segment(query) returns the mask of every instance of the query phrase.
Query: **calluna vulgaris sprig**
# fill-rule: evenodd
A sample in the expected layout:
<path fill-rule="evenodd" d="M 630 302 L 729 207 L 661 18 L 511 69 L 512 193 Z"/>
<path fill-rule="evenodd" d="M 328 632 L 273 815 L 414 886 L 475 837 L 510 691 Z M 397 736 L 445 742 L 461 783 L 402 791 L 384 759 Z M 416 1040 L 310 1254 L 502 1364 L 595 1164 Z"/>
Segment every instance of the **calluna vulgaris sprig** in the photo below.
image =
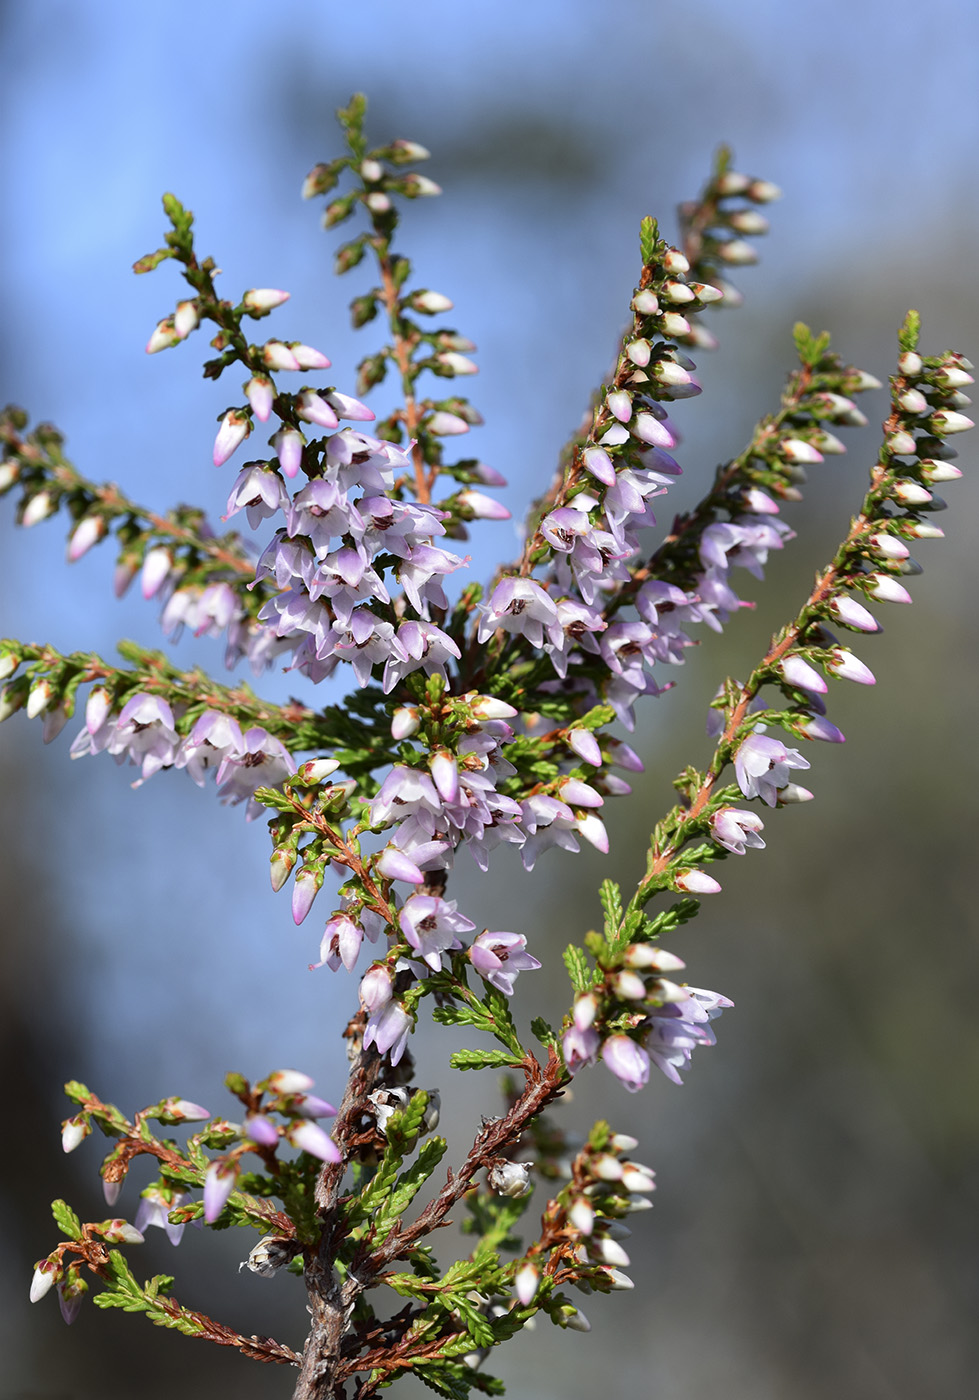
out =
<path fill-rule="evenodd" d="M 830 677 L 871 685 L 875 677 L 839 635 L 879 630 L 868 602 L 907 602 L 913 541 L 938 537 L 936 484 L 959 477 L 947 439 L 967 427 L 968 360 L 919 352 L 917 314 L 905 321 L 882 447 L 860 512 L 806 600 L 744 682 L 724 681 L 711 707 L 712 761 L 677 778 L 680 803 L 654 827 L 645 871 L 628 898 L 609 880 L 600 889 L 604 923 L 564 953 L 574 999 L 560 1026 L 517 1027 L 508 1004 L 518 975 L 541 967 L 523 932 L 482 930 L 447 897 L 447 877 L 461 847 L 485 870 L 500 844 L 516 846 L 529 870 L 549 847 L 609 849 L 601 810 L 643 763 L 610 725 L 633 726 L 635 702 L 669 687 L 659 668 L 681 664 L 699 623 L 718 631 L 741 607 L 734 569 L 762 576 L 767 557 L 793 537 L 781 509 L 800 500 L 806 469 L 845 447 L 833 430 L 866 422 L 852 397 L 880 385 L 830 352 L 828 337 L 795 327 L 798 360 L 776 413 L 761 420 L 743 451 L 719 468 L 706 496 L 650 548 L 651 506 L 679 474 L 672 404 L 701 393 L 687 349 L 713 346 L 702 314 L 739 298 L 718 274 L 756 259 L 747 238 L 767 231 L 758 209 L 780 192 L 734 170 L 724 150 L 700 199 L 681 208 L 682 248 L 670 247 L 651 218 L 641 224 L 639 276 L 616 361 L 531 515 L 520 559 L 498 571 L 485 596 L 474 582 L 450 597 L 445 585 L 469 560 L 448 548 L 475 521 L 509 516 L 486 491 L 505 480 L 475 456 L 446 462 L 445 445 L 482 421 L 466 399 L 434 383 L 476 373 L 470 340 L 433 322 L 453 305 L 442 292 L 411 286 L 411 263 L 393 248 L 401 201 L 440 192 L 413 168 L 428 152 L 410 141 L 369 148 L 360 96 L 339 114 L 347 152 L 310 172 L 303 195 L 326 200 L 324 226 L 367 220 L 336 254 L 340 274 L 374 261 L 377 282 L 350 303 L 356 327 L 384 320 L 388 340 L 359 364 L 357 396 L 394 374 L 402 401 L 382 421 L 356 396 L 323 381 L 330 362 L 319 350 L 284 337 L 251 344 L 248 327 L 287 301 L 287 292 L 259 288 L 222 300 L 214 260 L 196 253 L 192 215 L 167 194 L 165 245 L 134 265 L 140 274 L 175 260 L 188 290 L 150 336 L 149 353 L 176 346 L 209 321 L 215 330 L 204 376 L 244 373 L 241 394 L 219 412 L 214 465 L 269 434 L 231 487 L 226 514 L 274 531 L 257 555 L 237 532 L 219 535 L 194 507 L 156 513 L 81 475 L 64 456 L 61 434 L 12 407 L 3 414 L 0 492 L 20 488 L 19 522 L 28 527 L 66 510 L 69 562 L 114 537 L 118 594 L 139 574 L 144 596 L 161 602 L 163 632 L 226 637 L 228 665 L 284 666 L 312 685 L 353 673 L 356 688 L 340 704 L 272 703 L 126 641 L 122 665 L 14 640 L 0 643 L 1 719 L 23 707 L 52 740 L 74 713 L 80 686 L 90 686 L 72 758 L 104 752 L 139 769 L 136 785 L 170 768 L 269 819 L 273 889 L 292 883 L 292 915 L 301 924 L 331 873 L 341 884 L 319 938 L 317 967 L 360 969 L 359 1008 L 345 1027 L 351 1070 L 337 1108 L 315 1095 L 307 1074 L 283 1069 L 254 1084 L 230 1074 L 234 1122 L 174 1096 L 128 1117 L 76 1082 L 66 1088 L 76 1110 L 62 1128 L 66 1152 L 97 1128 L 112 1144 L 100 1170 L 111 1209 L 137 1156 L 157 1163 L 131 1224 L 120 1217 L 84 1225 L 63 1201 L 53 1205 L 62 1240 L 35 1268 L 32 1299 L 56 1287 L 68 1322 L 95 1280 L 97 1305 L 144 1313 L 153 1323 L 299 1369 L 298 1397 L 369 1396 L 407 1371 L 451 1399 L 503 1389 L 482 1367 L 487 1354 L 542 1312 L 561 1327 L 589 1328 L 573 1294 L 630 1288 L 623 1220 L 648 1205 L 654 1173 L 631 1158 L 637 1140 L 598 1122 L 579 1149 L 545 1113 L 583 1067 L 599 1061 L 631 1091 L 643 1087 L 653 1064 L 675 1083 L 730 999 L 682 981 L 685 963 L 662 945 L 720 885 L 705 867 L 764 844 L 762 810 L 811 799 L 797 781 L 810 740 L 844 741 L 825 711 Z M 305 1275 L 311 1323 L 302 1348 L 238 1332 L 176 1301 L 169 1275 L 140 1283 L 121 1251 L 158 1225 L 176 1245 L 187 1222 L 257 1231 L 244 1263 L 264 1278 L 286 1269 Z M 420 1210 L 413 1202 L 445 1157 L 437 1090 L 414 1087 L 409 1038 L 428 996 L 435 1022 L 468 1027 L 489 1039 L 449 1057 L 456 1070 L 505 1070 L 504 1102 Z M 435 1259 L 430 1238 L 461 1205 L 473 1248 L 446 1269 Z M 535 1188 L 544 1199 L 537 1221 L 519 1227 Z"/>

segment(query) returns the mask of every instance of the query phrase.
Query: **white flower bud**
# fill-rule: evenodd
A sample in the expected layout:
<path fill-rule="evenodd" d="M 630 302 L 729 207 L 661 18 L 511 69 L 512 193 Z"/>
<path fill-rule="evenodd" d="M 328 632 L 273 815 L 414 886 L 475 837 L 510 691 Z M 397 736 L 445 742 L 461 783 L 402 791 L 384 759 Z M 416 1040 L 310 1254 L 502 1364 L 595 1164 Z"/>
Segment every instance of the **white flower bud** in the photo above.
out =
<path fill-rule="evenodd" d="M 682 253 L 675 249 L 669 249 L 663 257 L 662 265 L 666 272 L 674 275 L 687 273 L 690 269 L 689 261 Z"/>
<path fill-rule="evenodd" d="M 672 338 L 688 335 L 691 330 L 691 325 L 687 318 L 677 312 L 665 312 L 662 317 L 662 325 L 663 333 Z"/>
<path fill-rule="evenodd" d="M 199 314 L 196 302 L 192 300 L 186 300 L 178 303 L 173 320 L 175 334 L 180 339 L 184 338 L 199 325 Z"/>
<path fill-rule="evenodd" d="M 417 311 L 428 314 L 438 314 L 451 310 L 454 304 L 450 298 L 436 291 L 424 290 L 414 294 L 410 299 L 412 307 Z"/>
<path fill-rule="evenodd" d="M 269 1076 L 269 1088 L 271 1092 L 287 1096 L 308 1091 L 314 1086 L 314 1080 L 304 1073 L 291 1069 L 285 1069 L 275 1072 Z"/>
<path fill-rule="evenodd" d="M 46 490 L 42 490 L 32 496 L 25 506 L 21 519 L 21 524 L 28 528 L 42 521 L 52 513 L 53 503 L 51 496 Z"/>
<path fill-rule="evenodd" d="M 626 348 L 626 353 L 631 362 L 640 367 L 645 367 L 649 362 L 651 349 L 649 340 L 640 338 L 630 342 Z"/>
<path fill-rule="evenodd" d="M 648 969 L 659 972 L 679 971 L 685 967 L 683 960 L 664 949 L 652 944 L 632 944 L 626 949 L 624 960 L 627 966 L 640 969 Z"/>
<path fill-rule="evenodd" d="M 45 711 L 51 703 L 53 698 L 53 690 L 47 678 L 35 682 L 30 689 L 25 707 L 27 716 L 32 719 L 37 717 Z"/>
<path fill-rule="evenodd" d="M 769 232 L 769 221 L 756 211 L 749 209 L 742 209 L 731 214 L 727 220 L 729 226 L 738 232 L 746 235 L 759 236 Z"/>
<path fill-rule="evenodd" d="M 2 653 L 0 656 L 0 681 L 4 680 L 14 673 L 20 664 L 18 658 L 11 653 Z"/>
<path fill-rule="evenodd" d="M 899 479 L 893 483 L 891 490 L 892 495 L 905 506 L 917 506 L 926 504 L 933 500 L 932 493 L 916 481 L 909 479 Z"/>
<path fill-rule="evenodd" d="M 638 1140 L 632 1136 L 627 1134 L 618 1133 L 611 1135 L 610 1144 L 616 1152 L 627 1152 L 635 1150 L 638 1145 Z"/>
<path fill-rule="evenodd" d="M 519 1302 L 525 1307 L 531 1304 L 536 1294 L 540 1278 L 539 1270 L 531 1263 L 527 1262 L 517 1271 L 514 1281 L 514 1290 Z"/>
<path fill-rule="evenodd" d="M 718 255 L 724 263 L 737 266 L 754 264 L 759 260 L 756 250 L 746 241 L 742 239 L 734 239 L 720 244 L 718 248 Z"/>
<path fill-rule="evenodd" d="M 243 297 L 243 302 L 246 308 L 251 311 L 265 312 L 274 309 L 289 299 L 290 293 L 277 289 L 268 289 L 264 288 L 247 290 Z"/>
<path fill-rule="evenodd" d="M 568 1213 L 568 1217 L 571 1223 L 582 1235 L 590 1236 L 594 1226 L 594 1210 L 585 1198 L 580 1197 L 571 1204 Z"/>
<path fill-rule="evenodd" d="M 437 354 L 436 360 L 457 375 L 471 375 L 479 372 L 479 366 L 470 358 L 453 350 Z"/>
<path fill-rule="evenodd" d="M 756 203 L 768 203 L 776 201 L 782 197 L 782 190 L 777 185 L 770 181 L 760 179 L 752 180 L 745 191 L 746 197 Z"/>
<path fill-rule="evenodd" d="M 912 521 L 906 527 L 915 539 L 935 539 L 944 538 L 945 532 L 938 526 L 926 521 Z"/>
<path fill-rule="evenodd" d="M 923 360 L 916 352 L 910 351 L 902 354 L 898 360 L 898 367 L 901 374 L 907 377 L 916 377 L 921 374 L 923 367 Z"/>
<path fill-rule="evenodd" d="M 929 424 L 932 431 L 939 434 L 953 434 L 971 429 L 974 425 L 974 421 L 966 416 L 952 410 L 939 410 L 929 419 Z"/>
<path fill-rule="evenodd" d="M 695 293 L 689 285 L 676 281 L 668 281 L 662 286 L 660 295 L 668 301 L 675 304 L 683 304 L 691 302 L 696 299 Z"/>
<path fill-rule="evenodd" d="M 45 1296 L 50 1290 L 57 1280 L 58 1274 L 56 1266 L 48 1260 L 43 1260 L 35 1267 L 30 1289 L 30 1302 L 35 1303 Z"/>
<path fill-rule="evenodd" d="M 823 459 L 822 454 L 810 442 L 796 438 L 787 438 L 778 445 L 778 454 L 791 462 L 811 464 L 820 463 Z"/>
<path fill-rule="evenodd" d="M 613 979 L 613 988 L 617 996 L 625 1000 L 642 1000 L 646 994 L 646 989 L 642 978 L 632 971 L 624 970 L 617 973 Z"/>
<path fill-rule="evenodd" d="M 899 397 L 898 402 L 903 409 L 909 413 L 919 414 L 925 412 L 929 407 L 927 399 L 919 390 L 913 388 L 908 390 Z"/>
<path fill-rule="evenodd" d="M 9 459 L 0 462 L 0 494 L 6 491 L 17 481 L 19 474 L 19 468 L 17 462 Z"/>
<path fill-rule="evenodd" d="M 962 388 L 975 382 L 972 375 L 955 365 L 946 365 L 936 372 L 934 380 L 943 387 L 955 389 Z"/>
<path fill-rule="evenodd" d="M 66 1120 L 62 1126 L 62 1146 L 65 1153 L 69 1153 L 75 1150 L 90 1133 L 91 1129 L 89 1122 L 82 1116 Z"/>
<path fill-rule="evenodd" d="M 605 1270 L 613 1291 L 626 1290 L 632 1290 L 635 1286 L 633 1280 L 619 1270 L 612 1268 Z"/>
<path fill-rule="evenodd" d="M 916 451 L 916 443 L 912 434 L 902 429 L 889 435 L 886 440 L 886 446 L 894 455 L 907 456 L 914 456 Z"/>
<path fill-rule="evenodd" d="M 889 559 L 903 560 L 909 556 L 909 550 L 902 540 L 895 536 L 885 532 L 878 532 L 869 536 L 869 542 L 880 554 Z"/>
<path fill-rule="evenodd" d="M 382 191 L 373 191 L 366 196 L 365 203 L 372 213 L 379 214 L 383 214 L 389 212 L 392 207 L 392 202 L 389 196 Z"/>
<path fill-rule="evenodd" d="M 706 305 L 722 301 L 725 294 L 719 288 L 709 284 L 694 282 L 689 284 L 699 301 Z"/>
<path fill-rule="evenodd" d="M 910 604 L 912 601 L 911 596 L 907 590 L 891 576 L 874 572 L 867 576 L 868 581 L 872 584 L 869 595 L 881 601 Z"/>
<path fill-rule="evenodd" d="M 645 316 L 655 315 L 659 310 L 659 301 L 654 292 L 647 288 L 637 293 L 632 299 L 631 308 L 640 315 Z"/>
<path fill-rule="evenodd" d="M 630 1257 L 622 1246 L 610 1238 L 606 1237 L 601 1241 L 600 1248 L 601 1257 L 605 1263 L 614 1266 L 618 1265 L 627 1266 L 631 1263 Z"/>
<path fill-rule="evenodd" d="M 145 353 L 153 354 L 177 344 L 181 338 L 176 332 L 173 317 L 168 317 L 158 323 L 145 347 Z"/>
<path fill-rule="evenodd" d="M 383 166 L 375 159 L 369 158 L 362 161 L 360 168 L 360 174 L 364 181 L 373 183 L 379 181 L 383 175 Z"/>
<path fill-rule="evenodd" d="M 814 799 L 814 794 L 806 788 L 798 784 L 790 783 L 778 791 L 778 805 L 789 805 L 807 802 Z"/>

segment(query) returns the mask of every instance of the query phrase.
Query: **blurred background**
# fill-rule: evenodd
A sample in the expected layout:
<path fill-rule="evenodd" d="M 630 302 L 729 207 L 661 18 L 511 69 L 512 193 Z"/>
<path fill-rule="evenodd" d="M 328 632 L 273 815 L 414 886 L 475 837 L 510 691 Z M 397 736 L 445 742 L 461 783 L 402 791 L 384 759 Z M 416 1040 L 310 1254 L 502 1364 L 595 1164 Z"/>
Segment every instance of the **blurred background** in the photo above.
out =
<path fill-rule="evenodd" d="M 346 389 L 376 330 L 351 333 L 345 306 L 370 274 L 331 277 L 333 236 L 297 195 L 307 168 L 339 150 L 331 112 L 357 88 L 369 92 L 373 139 L 408 137 L 426 144 L 445 197 L 409 206 L 401 239 L 423 284 L 455 298 L 454 324 L 481 349 L 471 396 L 487 418 L 470 447 L 510 478 L 506 501 L 519 519 L 607 365 L 636 275 L 638 220 L 651 211 L 672 231 L 672 207 L 698 190 L 720 139 L 734 145 L 737 167 L 783 186 L 760 266 L 736 277 L 747 305 L 712 319 L 722 348 L 700 358 L 705 395 L 679 407 L 684 473 L 662 517 L 697 499 L 713 469 L 777 403 L 797 317 L 829 330 L 844 357 L 885 379 L 906 308 L 923 312 L 925 350 L 977 352 L 979 10 L 967 5 L 697 0 L 670 6 L 642 0 L 420 5 L 178 0 L 169 5 L 2 2 L 2 395 L 61 425 L 76 465 L 156 508 L 191 499 L 220 516 L 235 469 L 209 465 L 214 420 L 238 390 L 199 379 L 202 344 L 148 359 L 142 346 L 178 293 L 173 268 L 136 280 L 129 265 L 161 241 L 160 193 L 170 188 L 197 213 L 199 248 L 215 254 L 229 290 L 282 285 L 294 294 L 275 326 L 325 349 Z M 735 999 L 680 1090 L 660 1078 L 635 1099 L 596 1071 L 555 1112 L 571 1132 L 602 1114 L 637 1137 L 661 1187 L 630 1242 L 636 1291 L 586 1301 L 591 1335 L 561 1334 L 545 1323 L 502 1351 L 496 1368 L 520 1400 L 580 1400 L 597 1392 L 672 1400 L 913 1400 L 967 1395 L 976 1371 L 979 944 L 975 911 L 978 494 L 965 438 L 965 482 L 948 487 L 947 542 L 923 544 L 913 609 L 885 609 L 886 636 L 862 646 L 879 689 L 833 688 L 831 715 L 849 735 L 845 748 L 807 750 L 817 802 L 769 816 L 767 850 L 721 868 L 724 891 L 673 943 L 694 981 Z M 71 729 L 48 750 L 21 714 L 0 729 L 0 893 L 6 1146 L 1 1157 L 0 1392 L 24 1400 L 185 1395 L 287 1396 L 293 1376 L 89 1306 L 68 1332 L 53 1300 L 28 1307 L 30 1268 L 56 1242 L 47 1202 L 63 1194 L 89 1219 L 103 1218 L 96 1141 L 61 1155 L 62 1081 L 77 1076 L 128 1111 L 174 1092 L 227 1112 L 223 1073 L 302 1066 L 329 1098 L 341 1092 L 343 1061 L 337 1034 L 355 997 L 352 979 L 310 972 L 329 892 L 300 929 L 268 889 L 266 831 L 177 776 L 138 789 L 107 759 L 68 764 Z M 638 741 L 649 767 L 633 795 L 610 805 L 611 856 L 548 854 L 531 879 L 503 853 L 485 879 L 461 857 L 451 890 L 478 925 L 526 931 L 546 969 L 517 990 L 558 1017 L 568 999 L 558 951 L 598 917 L 595 887 L 604 874 L 635 883 L 648 830 L 671 800 L 670 778 L 706 758 L 705 707 L 724 673 L 744 674 L 844 530 L 877 447 L 875 428 L 845 435 L 851 452 L 812 471 L 806 505 L 786 511 L 800 537 L 774 562 L 758 608 L 692 654 L 674 690 L 643 711 Z M 154 605 L 111 598 L 112 555 L 96 550 L 66 574 L 63 523 L 15 533 L 7 503 L 0 519 L 0 634 L 111 653 L 119 635 L 158 645 Z M 304 1316 L 299 1282 L 236 1273 L 249 1241 L 188 1231 L 178 1253 L 155 1230 L 133 1264 L 177 1273 L 177 1296 L 238 1327 L 301 1345 Z M 447 1084 L 443 1046 L 418 1036 L 419 1084 L 441 1084 L 450 1134 L 495 1108 L 493 1077 Z M 514 548 L 511 525 L 481 525 L 471 545 L 477 577 Z M 217 644 L 185 642 L 177 653 L 222 668 Z M 281 699 L 301 682 L 270 674 L 259 689 Z M 141 1182 L 128 1185 L 118 1207 L 132 1219 Z M 886 411 L 882 393 L 862 401 L 874 424 Z"/>

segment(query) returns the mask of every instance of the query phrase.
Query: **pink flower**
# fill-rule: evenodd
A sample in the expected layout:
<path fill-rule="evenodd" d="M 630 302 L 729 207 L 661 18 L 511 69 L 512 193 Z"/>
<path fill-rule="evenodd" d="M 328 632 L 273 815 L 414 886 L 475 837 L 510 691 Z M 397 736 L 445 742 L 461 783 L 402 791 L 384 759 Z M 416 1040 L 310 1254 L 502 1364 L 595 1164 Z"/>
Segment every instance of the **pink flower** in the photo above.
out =
<path fill-rule="evenodd" d="M 524 951 L 527 941 L 525 936 L 510 932 L 493 932 L 485 931 L 474 940 L 469 950 L 469 958 L 479 974 L 494 986 L 507 995 L 512 995 L 515 980 L 520 971 L 538 969 L 541 965 L 539 960 Z"/>
<path fill-rule="evenodd" d="M 609 1038 L 602 1047 L 602 1061 L 630 1092 L 636 1092 L 644 1086 L 648 1080 L 650 1067 L 649 1054 L 629 1036 L 618 1034 Z"/>

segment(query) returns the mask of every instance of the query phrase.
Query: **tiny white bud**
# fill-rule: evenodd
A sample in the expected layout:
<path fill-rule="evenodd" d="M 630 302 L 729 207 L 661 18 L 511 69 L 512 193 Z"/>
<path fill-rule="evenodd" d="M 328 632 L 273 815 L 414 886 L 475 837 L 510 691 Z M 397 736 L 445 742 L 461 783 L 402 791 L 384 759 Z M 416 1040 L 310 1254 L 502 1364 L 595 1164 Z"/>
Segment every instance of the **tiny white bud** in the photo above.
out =
<path fill-rule="evenodd" d="M 632 971 L 622 970 L 616 974 L 613 980 L 613 988 L 617 996 L 625 1000 L 642 1000 L 646 994 L 646 989 L 642 978 Z"/>
<path fill-rule="evenodd" d="M 644 289 L 636 294 L 632 299 L 631 306 L 634 311 L 643 316 L 655 315 L 659 310 L 659 302 L 657 296 L 650 289 Z"/>
<path fill-rule="evenodd" d="M 814 794 L 806 788 L 798 784 L 790 783 L 778 790 L 778 805 L 787 805 L 804 803 L 814 799 Z"/>
<path fill-rule="evenodd" d="M 709 284 L 694 282 L 689 285 L 694 292 L 698 300 L 705 304 L 710 304 L 723 300 L 724 293 L 719 288 Z"/>
<path fill-rule="evenodd" d="M 249 310 L 262 312 L 271 310 L 284 303 L 290 297 L 290 293 L 282 290 L 264 288 L 247 290 L 243 297 L 243 303 Z"/>
<path fill-rule="evenodd" d="M 916 377 L 921 374 L 923 367 L 923 360 L 916 352 L 910 351 L 902 354 L 898 360 L 898 367 L 901 374 L 907 377 Z"/>
<path fill-rule="evenodd" d="M 649 969 L 659 972 L 679 971 L 685 967 L 683 960 L 664 949 L 652 944 L 632 944 L 626 949 L 624 960 L 628 966 L 641 969 Z"/>
<path fill-rule="evenodd" d="M 776 201 L 782 197 L 782 190 L 777 185 L 770 181 L 759 179 L 752 180 L 745 192 L 747 198 L 757 203 L 768 203 Z"/>
<path fill-rule="evenodd" d="M 739 266 L 755 264 L 759 259 L 756 250 L 746 241 L 742 239 L 733 239 L 718 245 L 718 255 L 722 261 L 731 265 Z"/>
<path fill-rule="evenodd" d="M 47 1260 L 43 1260 L 35 1267 L 30 1289 L 30 1302 L 35 1303 L 45 1296 L 56 1282 L 58 1275 L 56 1267 Z"/>
<path fill-rule="evenodd" d="M 514 1281 L 514 1289 L 519 1302 L 525 1307 L 531 1304 L 536 1294 L 539 1283 L 540 1275 L 538 1270 L 532 1263 L 527 1262 L 517 1271 Z"/>
<path fill-rule="evenodd" d="M 334 759 L 319 759 L 305 762 L 298 769 L 297 776 L 304 781 L 310 783 L 320 783 L 335 772 L 340 766 L 338 761 Z"/>
<path fill-rule="evenodd" d="M 424 290 L 414 294 L 411 298 L 411 304 L 415 310 L 429 314 L 437 314 L 451 310 L 454 304 L 450 298 L 436 291 Z"/>
<path fill-rule="evenodd" d="M 690 265 L 688 260 L 680 251 L 670 248 L 663 257 L 662 265 L 665 271 L 671 274 L 684 274 L 690 271 Z"/>
<path fill-rule="evenodd" d="M 568 1212 L 569 1219 L 573 1226 L 583 1235 L 587 1236 L 591 1235 L 594 1225 L 594 1210 L 585 1198 L 579 1197 L 572 1204 Z"/>
<path fill-rule="evenodd" d="M 630 342 L 626 348 L 626 353 L 631 362 L 640 367 L 645 367 L 649 362 L 651 349 L 649 340 L 640 338 Z"/>
<path fill-rule="evenodd" d="M 0 656 L 0 680 L 4 680 L 14 673 L 20 664 L 18 658 L 11 653 L 2 653 Z"/>
<path fill-rule="evenodd" d="M 366 196 L 365 202 L 368 208 L 375 214 L 381 214 L 389 212 L 392 207 L 392 202 L 389 196 L 382 191 L 373 191 Z"/>
<path fill-rule="evenodd" d="M 0 494 L 6 491 L 17 481 L 19 474 L 19 468 L 17 462 L 9 459 L 0 462 Z"/>
<path fill-rule="evenodd" d="M 932 431 L 941 434 L 953 434 L 971 429 L 974 425 L 974 421 L 963 414 L 950 410 L 940 410 L 933 415 L 929 421 Z"/>
<path fill-rule="evenodd" d="M 935 539 L 944 538 L 945 532 L 938 526 L 926 521 L 913 521 L 906 526 L 914 538 L 925 539 Z"/>
<path fill-rule="evenodd" d="M 769 230 L 769 221 L 755 210 L 747 209 L 742 209 L 731 214 L 727 220 L 730 227 L 743 234 L 757 236 L 766 234 Z"/>
<path fill-rule="evenodd" d="M 912 602 L 911 596 L 905 587 L 888 575 L 874 572 L 868 575 L 867 579 L 871 583 L 870 596 L 882 601 L 908 604 Z"/>
<path fill-rule="evenodd" d="M 914 456 L 916 451 L 916 443 L 912 434 L 902 429 L 889 435 L 886 440 L 886 446 L 893 454 L 904 456 Z"/>
<path fill-rule="evenodd" d="M 360 167 L 360 172 L 361 176 L 365 182 L 377 182 L 383 177 L 383 168 L 377 160 L 369 158 L 362 161 Z"/>
<path fill-rule="evenodd" d="M 779 455 L 794 463 L 816 464 L 823 460 L 822 454 L 810 442 L 796 438 L 787 438 L 780 443 L 778 449 Z"/>
<path fill-rule="evenodd" d="M 607 1264 L 614 1266 L 628 1266 L 631 1262 L 630 1257 L 624 1248 L 614 1240 L 607 1237 L 601 1241 L 600 1250 L 603 1261 Z"/>
<path fill-rule="evenodd" d="M 946 365 L 935 373 L 935 381 L 944 387 L 955 389 L 962 388 L 975 382 L 973 376 L 955 365 Z"/>
<path fill-rule="evenodd" d="M 420 724 L 419 716 L 417 708 L 408 706 L 400 706 L 393 712 L 391 727 L 392 738 L 399 741 L 409 737 L 418 731 Z"/>
<path fill-rule="evenodd" d="M 188 300 L 178 303 L 174 317 L 174 330 L 177 337 L 182 340 L 199 325 L 199 314 L 196 302 Z"/>
<path fill-rule="evenodd" d="M 927 504 L 933 499 L 932 493 L 916 481 L 909 479 L 899 479 L 893 483 L 891 490 L 894 497 L 903 504 L 907 506 L 915 506 Z"/>
<path fill-rule="evenodd" d="M 667 281 L 661 289 L 661 296 L 671 303 L 678 304 L 683 304 L 691 302 L 696 299 L 693 289 L 687 284 L 676 281 Z"/>
<path fill-rule="evenodd" d="M 691 325 L 688 319 L 678 312 L 665 312 L 662 317 L 662 327 L 664 334 L 672 338 L 688 335 L 691 330 Z"/>
<path fill-rule="evenodd" d="M 48 679 L 41 679 L 31 686 L 25 707 L 28 718 L 36 718 L 46 710 L 52 701 L 54 693 Z"/>
<path fill-rule="evenodd" d="M 919 414 L 925 412 L 929 407 L 927 399 L 919 390 L 913 388 L 908 390 L 899 397 L 898 402 L 903 409 L 910 413 Z"/>
<path fill-rule="evenodd" d="M 53 503 L 51 496 L 46 490 L 41 490 L 32 496 L 25 506 L 21 519 L 21 524 L 25 527 L 30 527 L 42 521 L 52 513 Z"/>
<path fill-rule="evenodd" d="M 609 1143 L 616 1152 L 627 1152 L 635 1150 L 638 1145 L 638 1140 L 630 1135 L 621 1133 L 617 1133 L 612 1135 Z"/>
<path fill-rule="evenodd" d="M 69 1153 L 76 1149 L 91 1131 L 90 1123 L 83 1117 L 66 1120 L 62 1126 L 62 1146 L 65 1153 Z"/>

